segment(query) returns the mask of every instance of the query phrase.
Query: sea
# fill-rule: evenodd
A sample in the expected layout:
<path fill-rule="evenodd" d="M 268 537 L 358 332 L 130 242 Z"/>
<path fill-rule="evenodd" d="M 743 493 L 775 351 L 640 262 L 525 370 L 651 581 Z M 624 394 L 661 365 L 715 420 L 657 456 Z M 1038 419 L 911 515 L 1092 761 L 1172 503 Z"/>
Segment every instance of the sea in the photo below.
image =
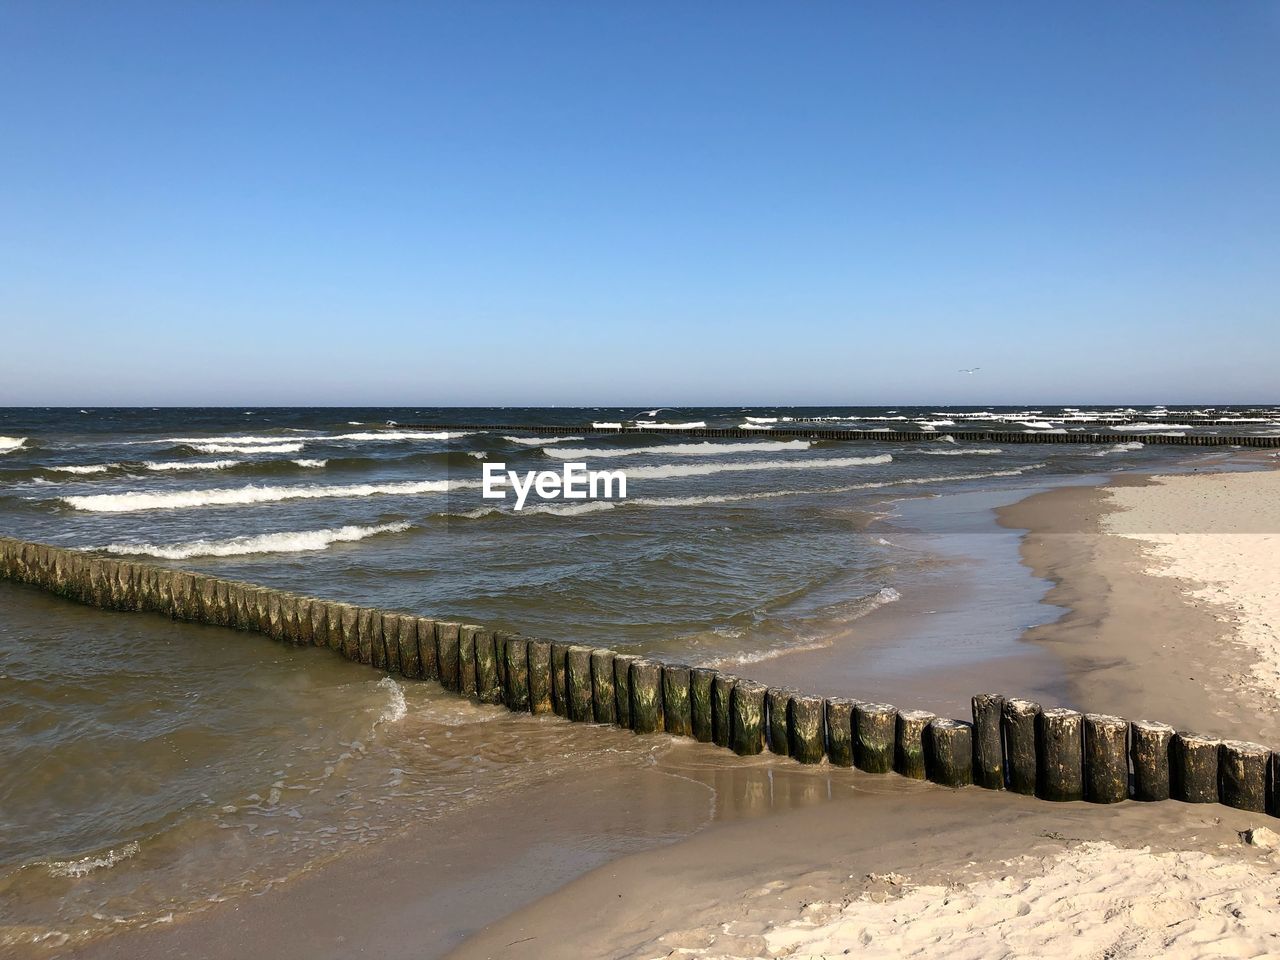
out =
<path fill-rule="evenodd" d="M 1232 460 L 1235 451 L 1104 439 L 1110 435 L 1280 435 L 1280 412 L 1273 408 L 1085 407 L 1031 408 L 208 408 L 0 410 L 0 534 L 213 573 L 321 596 L 730 669 L 742 675 L 841 643 L 861 665 L 844 696 L 876 698 L 878 677 L 1005 658 L 1024 630 L 1061 612 L 1042 603 L 1046 587 L 1018 563 L 1017 534 L 995 525 L 994 508 L 1056 485 L 1094 483 L 1115 472 L 1195 469 Z M 260 895 L 348 852 L 591 764 L 649 765 L 668 745 L 657 739 L 508 713 L 343 661 L 324 650 L 283 648 L 260 637 L 140 615 L 92 611 L 22 586 L 0 583 L 0 946 L 50 952 L 130 929 L 170 923 L 233 898 Z M 485 463 L 524 473 L 575 463 L 627 474 L 627 498 L 514 502 L 482 497 Z M 1094 444 L 957 442 L 949 433 L 983 428 L 1034 435 L 1083 431 L 1105 437 Z M 777 433 L 831 427 L 918 433 L 918 442 L 816 440 Z M 672 431 L 691 426 L 743 426 L 745 438 L 703 439 Z M 535 424 L 582 429 L 548 437 L 527 430 Z M 645 432 L 605 433 L 613 424 L 643 425 Z M 882 624 L 904 610 L 889 643 Z"/>

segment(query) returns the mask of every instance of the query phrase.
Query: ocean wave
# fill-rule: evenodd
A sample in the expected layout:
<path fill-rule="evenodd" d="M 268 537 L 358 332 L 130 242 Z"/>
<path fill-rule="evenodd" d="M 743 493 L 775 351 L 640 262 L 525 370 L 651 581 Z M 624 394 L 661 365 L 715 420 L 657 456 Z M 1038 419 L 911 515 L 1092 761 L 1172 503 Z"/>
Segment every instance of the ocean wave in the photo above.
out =
<path fill-rule="evenodd" d="M 857 466 L 882 465 L 892 462 L 893 458 L 888 453 L 874 456 L 862 457 L 818 459 L 799 459 L 792 461 L 769 461 L 695 464 L 669 464 L 629 468 L 625 471 L 628 479 L 663 479 L 714 474 L 724 472 L 753 472 L 758 471 L 812 469 L 833 469 Z"/>
<path fill-rule="evenodd" d="M 308 437 L 308 441 L 316 442 L 333 441 L 394 441 L 417 440 L 448 440 L 470 435 L 474 431 L 435 432 L 387 431 L 359 432 L 355 433 Z"/>
<path fill-rule="evenodd" d="M 671 430 L 698 429 L 706 427 L 706 422 L 702 421 L 679 423 L 672 423 L 642 420 L 638 420 L 633 423 L 648 430 Z"/>
<path fill-rule="evenodd" d="M 263 445 L 278 444 L 288 439 L 280 436 L 230 435 L 222 436 L 188 437 L 163 438 L 133 441 L 127 441 L 125 445 L 166 445 L 170 446 L 203 444 L 210 443 L 222 443 L 242 445 Z"/>
<path fill-rule="evenodd" d="M 52 877 L 78 879 L 100 869 L 110 868 L 120 862 L 136 855 L 140 849 L 138 842 L 129 842 L 117 849 L 108 850 L 105 854 L 64 861 L 51 861 L 43 863 Z"/>
<path fill-rule="evenodd" d="M 593 422 L 592 427 L 596 429 L 616 429 L 620 430 L 622 426 L 621 422 Z"/>
<path fill-rule="evenodd" d="M 314 469 L 324 468 L 328 464 L 328 459 L 294 459 L 289 462 L 303 468 Z"/>
<path fill-rule="evenodd" d="M 112 463 L 81 465 L 71 465 L 46 467 L 51 471 L 70 473 L 78 475 L 89 475 L 107 472 L 120 466 L 120 463 Z"/>
<path fill-rule="evenodd" d="M 27 438 L 21 437 L 0 436 L 0 454 L 12 452 L 21 448 L 25 445 Z"/>
<path fill-rule="evenodd" d="M 747 422 L 739 424 L 739 429 L 761 431 L 768 431 L 773 429 L 772 426 L 765 424 L 758 424 Z"/>
<path fill-rule="evenodd" d="M 624 448 L 564 448 L 548 449 L 543 452 L 555 458 L 572 460 L 654 454 L 678 456 L 723 455 L 754 452 L 799 451 L 808 450 L 812 444 L 807 440 L 751 443 L 721 443 L 707 442 Z"/>
<path fill-rule="evenodd" d="M 225 460 L 201 461 L 147 461 L 142 464 L 148 471 L 163 472 L 210 470 L 219 470 L 232 468 L 240 465 L 245 461 Z"/>
<path fill-rule="evenodd" d="M 562 442 L 580 441 L 586 439 L 581 436 L 547 437 L 517 437 L 504 435 L 502 439 L 509 442 L 522 445 L 535 446 L 564 443 Z"/>
<path fill-rule="evenodd" d="M 938 456 L 995 455 L 1005 452 L 1000 448 L 956 448 L 954 449 L 933 449 L 918 451 L 925 455 Z"/>
<path fill-rule="evenodd" d="M 1163 423 L 1139 422 L 1138 423 L 1116 424 L 1109 425 L 1107 429 L 1116 432 L 1135 432 L 1181 430 L 1194 429 L 1190 424 Z"/>
<path fill-rule="evenodd" d="M 1103 449 L 1090 452 L 1088 455 L 1095 457 L 1102 457 L 1117 453 L 1127 452 L 1144 448 L 1145 444 L 1138 441 L 1130 441 L 1132 442 L 1118 443 L 1110 446 Z"/>
<path fill-rule="evenodd" d="M 184 491 L 150 492 L 133 491 L 120 494 L 103 494 L 62 497 L 62 501 L 75 509 L 92 512 L 131 512 L 159 509 L 178 509 L 195 507 L 243 505 L 299 499 L 352 498 L 381 494 L 404 495 L 445 492 L 452 488 L 476 484 L 437 480 L 433 481 L 408 481 L 374 484 L 275 487 L 250 485 L 242 487 Z"/>
<path fill-rule="evenodd" d="M 271 445 L 212 443 L 190 443 L 191 447 L 199 452 L 208 454 L 221 453 L 255 454 L 264 453 L 299 453 L 303 448 L 303 442 L 295 443 L 280 443 Z"/>
<path fill-rule="evenodd" d="M 202 539 L 184 543 L 161 545 L 146 543 L 114 543 L 101 548 L 105 552 L 121 555 L 142 555 L 174 560 L 181 560 L 196 557 L 224 557 L 262 554 L 312 552 L 326 549 L 334 543 L 356 542 L 384 533 L 399 533 L 410 529 L 411 525 L 408 521 L 370 526 L 351 525 L 335 528 L 310 531 L 293 531 L 217 540 Z"/>
<path fill-rule="evenodd" d="M 760 417 L 746 416 L 745 419 L 749 422 L 759 424 L 769 424 L 778 422 L 778 417 Z"/>

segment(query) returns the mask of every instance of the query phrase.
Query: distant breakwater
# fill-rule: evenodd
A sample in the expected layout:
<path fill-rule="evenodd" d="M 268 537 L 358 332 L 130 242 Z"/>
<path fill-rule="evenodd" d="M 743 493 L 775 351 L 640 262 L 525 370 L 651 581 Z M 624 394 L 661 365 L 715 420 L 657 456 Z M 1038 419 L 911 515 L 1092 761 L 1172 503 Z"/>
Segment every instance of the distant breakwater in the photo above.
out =
<path fill-rule="evenodd" d="M 1225 435 L 1167 432 L 1109 432 L 1105 434 L 1046 430 L 1011 431 L 974 430 L 904 431 L 870 429 L 782 427 L 778 428 L 718 427 L 675 427 L 628 424 L 616 426 L 488 424 L 415 424 L 400 424 L 397 429 L 416 429 L 438 431 L 462 431 L 475 430 L 520 432 L 546 436 L 567 435 L 652 435 L 731 439 L 780 439 L 869 441 L 891 443 L 942 442 L 1028 444 L 1046 443 L 1055 444 L 1111 445 L 1119 443 L 1136 443 L 1174 446 L 1280 448 L 1280 435 Z"/>
<path fill-rule="evenodd" d="M 729 748 L 744 756 L 768 751 L 804 763 L 828 762 L 873 773 L 891 773 L 950 786 L 1006 789 L 1054 801 L 1084 800 L 1104 804 L 1126 800 L 1212 802 L 1280 817 L 1280 756 L 1263 745 L 1176 731 L 1166 724 L 1046 707 L 1028 700 L 983 693 L 972 698 L 972 719 L 963 721 L 863 700 L 811 696 L 717 671 L 492 630 L 487 627 L 331 601 L 218 577 L 9 538 L 0 538 L 0 575 L 100 609 L 156 613 L 177 620 L 255 632 L 287 644 L 327 648 L 353 661 L 413 680 L 434 681 L 456 694 L 518 712 L 557 715 L 571 721 L 615 725 L 642 734 L 663 732 Z"/>

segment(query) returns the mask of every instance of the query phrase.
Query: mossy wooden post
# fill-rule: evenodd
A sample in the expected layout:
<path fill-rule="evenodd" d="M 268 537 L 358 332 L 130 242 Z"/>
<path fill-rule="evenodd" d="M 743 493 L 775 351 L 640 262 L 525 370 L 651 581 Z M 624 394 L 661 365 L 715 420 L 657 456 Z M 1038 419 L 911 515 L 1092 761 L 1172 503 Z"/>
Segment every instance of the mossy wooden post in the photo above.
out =
<path fill-rule="evenodd" d="M 788 707 L 787 726 L 791 756 L 800 763 L 813 764 L 820 763 L 825 754 L 825 734 L 824 727 L 825 701 L 821 697 L 797 694 L 792 696 Z"/>
<path fill-rule="evenodd" d="M 854 761 L 853 738 L 853 717 L 854 701 L 850 699 L 836 698 L 828 698 L 825 702 L 825 722 L 827 734 L 827 755 L 833 766 L 851 767 Z"/>
<path fill-rule="evenodd" d="M 1131 724 L 1131 757 L 1133 769 L 1133 787 L 1134 799 L 1141 801 L 1161 801 L 1169 799 L 1171 795 L 1170 755 L 1174 730 L 1167 724 L 1145 721 L 1136 721 Z"/>
<path fill-rule="evenodd" d="M 504 657 L 506 668 L 505 702 L 509 709 L 515 712 L 525 712 L 529 711 L 528 639 L 519 635 L 504 632 Z"/>
<path fill-rule="evenodd" d="M 1227 806 L 1254 812 L 1265 813 L 1267 809 L 1267 787 L 1270 752 L 1267 748 L 1256 743 L 1234 740 L 1222 741 L 1219 754 L 1219 768 L 1220 802 Z"/>
<path fill-rule="evenodd" d="M 416 621 L 416 628 L 421 679 L 439 682 L 440 676 L 438 653 L 438 646 L 436 636 L 436 622 L 432 619 L 418 617 Z"/>
<path fill-rule="evenodd" d="M 1002 731 L 1003 696 L 992 694 L 979 694 L 972 698 L 973 729 L 972 734 L 974 752 L 973 763 L 973 782 L 980 787 L 997 790 L 1005 789 Z"/>
<path fill-rule="evenodd" d="M 970 724 L 953 719 L 935 718 L 930 723 L 925 734 L 926 760 L 926 776 L 932 782 L 951 787 L 965 786 L 973 783 L 973 729 Z"/>
<path fill-rule="evenodd" d="M 1280 816 L 1280 753 L 1272 752 L 1268 766 L 1268 790 L 1267 811 L 1272 816 Z"/>
<path fill-rule="evenodd" d="M 359 609 L 353 605 L 344 603 L 341 610 L 342 640 L 342 655 L 353 662 L 359 662 L 360 658 L 358 631 Z"/>
<path fill-rule="evenodd" d="M 660 664 L 646 659 L 638 659 L 632 663 L 630 673 L 630 696 L 632 728 L 638 734 L 654 733 L 664 729 L 662 688 L 662 668 Z"/>
<path fill-rule="evenodd" d="M 737 678 L 729 675 L 717 673 L 712 684 L 712 742 L 721 747 L 729 747 L 731 734 L 731 715 L 730 708 L 732 691 L 737 682 Z"/>
<path fill-rule="evenodd" d="M 397 616 L 396 631 L 400 669 L 403 676 L 413 679 L 421 679 L 421 668 L 418 643 L 416 618 L 404 614 Z"/>
<path fill-rule="evenodd" d="M 503 691 L 499 678 L 496 650 L 493 631 L 483 630 L 476 637 L 476 655 L 477 697 L 481 702 L 489 704 L 501 704 L 503 700 Z"/>
<path fill-rule="evenodd" d="M 873 773 L 889 773 L 894 765 L 897 708 L 889 704 L 854 702 L 854 761 L 858 769 Z"/>
<path fill-rule="evenodd" d="M 357 630 L 358 656 L 359 662 L 366 664 L 373 664 L 375 612 L 371 608 L 362 607 L 357 610 Z M 380 616 L 377 624 L 380 626 Z"/>
<path fill-rule="evenodd" d="M 1118 717 L 1091 713 L 1084 716 L 1084 751 L 1085 799 L 1095 803 L 1115 803 L 1128 799 L 1129 781 L 1128 721 Z"/>
<path fill-rule="evenodd" d="M 925 761 L 925 730 L 936 716 L 928 711 L 918 710 L 898 711 L 896 722 L 895 741 L 894 770 L 901 775 L 914 779 L 923 780 L 926 774 Z"/>
<path fill-rule="evenodd" d="M 1038 764 L 1036 742 L 1037 717 L 1040 711 L 1039 705 L 1032 701 L 1017 698 L 1005 700 L 1002 713 L 1005 747 L 1004 764 L 1009 790 L 1026 795 L 1034 795 L 1036 791 Z"/>
<path fill-rule="evenodd" d="M 631 666 L 639 659 L 632 655 L 616 654 L 613 659 L 613 666 L 616 712 L 616 722 L 618 726 L 627 729 L 631 729 L 633 725 L 631 711 L 631 683 L 630 678 Z"/>
<path fill-rule="evenodd" d="M 664 728 L 672 736 L 692 737 L 692 718 L 690 698 L 690 667 L 679 664 L 665 664 L 662 669 L 662 680 Z"/>
<path fill-rule="evenodd" d="M 700 742 L 712 742 L 713 731 L 712 716 L 712 686 L 716 675 L 715 671 L 707 668 L 695 668 L 690 671 L 690 702 L 693 738 Z"/>
<path fill-rule="evenodd" d="M 567 718 L 575 722 L 592 722 L 594 718 L 593 713 L 591 665 L 591 648 L 581 645 L 570 645 L 566 651 L 565 678 L 567 701 Z"/>
<path fill-rule="evenodd" d="M 739 679 L 734 685 L 730 698 L 730 744 L 735 753 L 743 756 L 760 754 L 765 748 L 766 732 L 765 724 L 766 698 L 767 688 L 762 684 L 752 681 Z"/>
<path fill-rule="evenodd" d="M 383 640 L 385 668 L 389 673 L 403 674 L 401 663 L 400 630 L 400 615 L 396 613 L 388 613 L 384 612 L 381 616 L 381 632 Z"/>
<path fill-rule="evenodd" d="M 1037 741 L 1039 761 L 1037 780 L 1037 795 L 1042 799 L 1061 802 L 1079 800 L 1084 798 L 1083 753 L 1083 716 L 1076 711 L 1064 708 L 1053 708 L 1041 711 L 1038 718 Z"/>
<path fill-rule="evenodd" d="M 1220 744 L 1217 739 L 1188 732 L 1177 732 L 1172 739 L 1171 795 L 1173 799 L 1191 803 L 1211 803 L 1218 801 L 1218 757 Z"/>
<path fill-rule="evenodd" d="M 788 710 L 791 698 L 798 692 L 788 687 L 770 687 L 766 693 L 766 726 L 768 747 L 771 752 L 780 756 L 791 756 L 791 747 L 787 722 Z"/>
<path fill-rule="evenodd" d="M 599 648 L 591 651 L 590 658 L 592 715 L 595 722 L 603 724 L 617 724 L 617 705 L 613 663 L 615 655 L 612 651 L 604 648 Z"/>
<path fill-rule="evenodd" d="M 476 625 L 468 624 L 459 625 L 458 666 L 458 690 L 463 696 L 476 697 L 477 685 L 475 662 L 476 657 L 475 646 L 475 636 L 482 628 Z"/>
<path fill-rule="evenodd" d="M 569 712 L 566 669 L 566 660 L 571 643 L 553 642 L 551 651 L 552 671 L 552 702 L 554 711 L 558 716 L 569 718 Z"/>
<path fill-rule="evenodd" d="M 440 683 L 447 690 L 457 693 L 460 689 L 459 661 L 460 657 L 460 623 L 437 621 L 435 630 L 436 652 Z"/>
<path fill-rule="evenodd" d="M 551 658 L 552 642 L 542 639 L 531 639 L 528 643 L 528 664 L 530 713 L 541 714 L 553 712 L 552 691 L 552 662 Z"/>
<path fill-rule="evenodd" d="M 312 610 L 320 602 L 310 597 L 297 597 L 295 601 L 294 614 L 294 642 L 312 647 L 315 643 Z"/>

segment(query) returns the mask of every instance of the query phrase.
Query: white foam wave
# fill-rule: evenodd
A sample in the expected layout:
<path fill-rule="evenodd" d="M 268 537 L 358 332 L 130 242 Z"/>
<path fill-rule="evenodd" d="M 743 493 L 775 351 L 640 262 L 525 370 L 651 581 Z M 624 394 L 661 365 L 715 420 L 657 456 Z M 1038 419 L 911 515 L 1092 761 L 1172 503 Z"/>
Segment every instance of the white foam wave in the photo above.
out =
<path fill-rule="evenodd" d="M 670 430 L 697 429 L 706 427 L 706 422 L 702 421 L 679 423 L 672 423 L 642 420 L 636 420 L 636 424 L 643 427 L 647 430 Z"/>
<path fill-rule="evenodd" d="M 21 437 L 0 436 L 0 454 L 12 452 L 21 448 L 25 445 L 27 438 Z"/>
<path fill-rule="evenodd" d="M 457 432 L 422 432 L 382 430 L 370 432 L 363 432 L 311 437 L 306 439 L 313 441 L 394 441 L 417 440 L 448 440 L 470 435 L 471 431 Z"/>
<path fill-rule="evenodd" d="M 102 464 L 56 466 L 47 468 L 53 471 L 70 473 L 78 475 L 89 475 L 108 472 L 111 469 L 118 467 L 119 463 L 106 463 Z"/>
<path fill-rule="evenodd" d="M 621 429 L 622 425 L 621 422 L 593 422 L 592 425 L 594 429 Z"/>
<path fill-rule="evenodd" d="M 272 453 L 297 453 L 303 449 L 303 443 L 282 443 L 270 445 L 251 445 L 216 443 L 194 443 L 189 445 L 194 449 L 202 453 L 230 453 L 249 454 Z"/>
<path fill-rule="evenodd" d="M 189 445 L 211 443 L 222 443 L 242 445 L 268 445 L 281 443 L 285 438 L 274 436 L 231 435 L 229 436 L 180 437 L 135 441 L 129 441 L 126 445 Z"/>
<path fill-rule="evenodd" d="M 143 464 L 147 470 L 159 472 L 214 470 L 226 469 L 240 465 L 244 461 L 224 459 L 225 460 L 199 461 L 148 461 Z"/>
<path fill-rule="evenodd" d="M 751 423 L 764 424 L 769 424 L 778 422 L 778 417 L 760 417 L 746 416 L 745 420 Z"/>
<path fill-rule="evenodd" d="M 1133 423 L 1108 425 L 1108 429 L 1117 432 L 1136 432 L 1182 430 L 1194 429 L 1190 424 L 1161 423 L 1137 422 Z M 1180 434 L 1168 434 L 1172 435 L 1182 435 Z"/>
<path fill-rule="evenodd" d="M 354 498 L 379 494 L 406 495 L 445 492 L 452 488 L 475 484 L 437 480 L 433 481 L 410 481 L 375 484 L 276 487 L 250 485 L 237 488 L 220 488 L 188 491 L 150 492 L 133 491 L 121 494 L 105 494 L 65 497 L 60 499 L 75 509 L 93 512 L 132 512 L 157 509 L 177 509 L 206 506 L 230 506 L 283 501 L 295 499 Z"/>
<path fill-rule="evenodd" d="M 196 557 L 223 557 L 261 554 L 311 552 L 323 550 L 337 542 L 356 542 L 379 534 L 403 532 L 411 527 L 407 521 L 373 526 L 350 525 L 337 528 L 308 531 L 297 531 L 238 537 L 222 540 L 203 539 L 170 545 L 156 545 L 148 543 L 114 543 L 102 548 L 105 552 L 121 555 L 143 555 L 174 560 L 181 560 Z"/>
<path fill-rule="evenodd" d="M 772 426 L 765 424 L 758 424 L 746 422 L 739 424 L 739 429 L 762 431 L 768 431 L 773 429 Z"/>
<path fill-rule="evenodd" d="M 503 436 L 506 441 L 522 445 L 533 446 L 555 444 L 574 441 L 580 441 L 586 438 L 580 436 L 548 437 L 525 437 Z"/>
<path fill-rule="evenodd" d="M 725 472 L 746 472 L 809 469 L 836 469 L 858 466 L 880 465 L 892 462 L 893 458 L 887 454 L 865 457 L 810 459 L 800 459 L 789 461 L 768 461 L 694 464 L 669 464 L 629 468 L 625 471 L 628 479 L 667 479 L 680 477 L 699 476 Z"/>
<path fill-rule="evenodd" d="M 994 455 L 1004 452 L 999 448 L 956 448 L 954 449 L 932 449 L 920 451 L 923 455 L 938 456 Z"/>
<path fill-rule="evenodd" d="M 375 725 L 386 723 L 397 723 L 407 715 L 407 705 L 403 689 L 399 683 L 388 675 L 377 682 L 377 687 L 387 691 L 389 695 L 389 701 L 382 711 Z"/>
<path fill-rule="evenodd" d="M 328 464 L 328 459 L 294 459 L 290 461 L 299 467 L 308 468 L 323 468 Z"/>
<path fill-rule="evenodd" d="M 544 451 L 547 455 L 562 459 L 573 460 L 653 454 L 680 456 L 725 455 L 741 453 L 763 452 L 801 451 L 810 449 L 811 442 L 806 440 L 751 443 L 719 443 L 707 442 L 610 449 L 572 448 L 549 449 Z"/>
<path fill-rule="evenodd" d="M 552 504 L 538 505 L 526 508 L 521 512 L 525 513 L 561 516 L 573 516 L 613 509 L 617 503 L 610 501 L 591 501 L 586 503 L 558 505 Z"/>
<path fill-rule="evenodd" d="M 140 849 L 138 842 L 128 842 L 118 849 L 108 850 L 105 854 L 72 860 L 48 862 L 44 864 L 51 875 L 58 878 L 80 878 L 100 869 L 109 868 L 120 862 L 136 855 Z"/>
<path fill-rule="evenodd" d="M 1144 448 L 1145 444 L 1138 441 L 1130 441 L 1132 442 L 1118 443 L 1110 446 L 1103 449 L 1091 452 L 1089 455 L 1095 457 L 1101 457 L 1116 453 L 1127 452 Z"/>

